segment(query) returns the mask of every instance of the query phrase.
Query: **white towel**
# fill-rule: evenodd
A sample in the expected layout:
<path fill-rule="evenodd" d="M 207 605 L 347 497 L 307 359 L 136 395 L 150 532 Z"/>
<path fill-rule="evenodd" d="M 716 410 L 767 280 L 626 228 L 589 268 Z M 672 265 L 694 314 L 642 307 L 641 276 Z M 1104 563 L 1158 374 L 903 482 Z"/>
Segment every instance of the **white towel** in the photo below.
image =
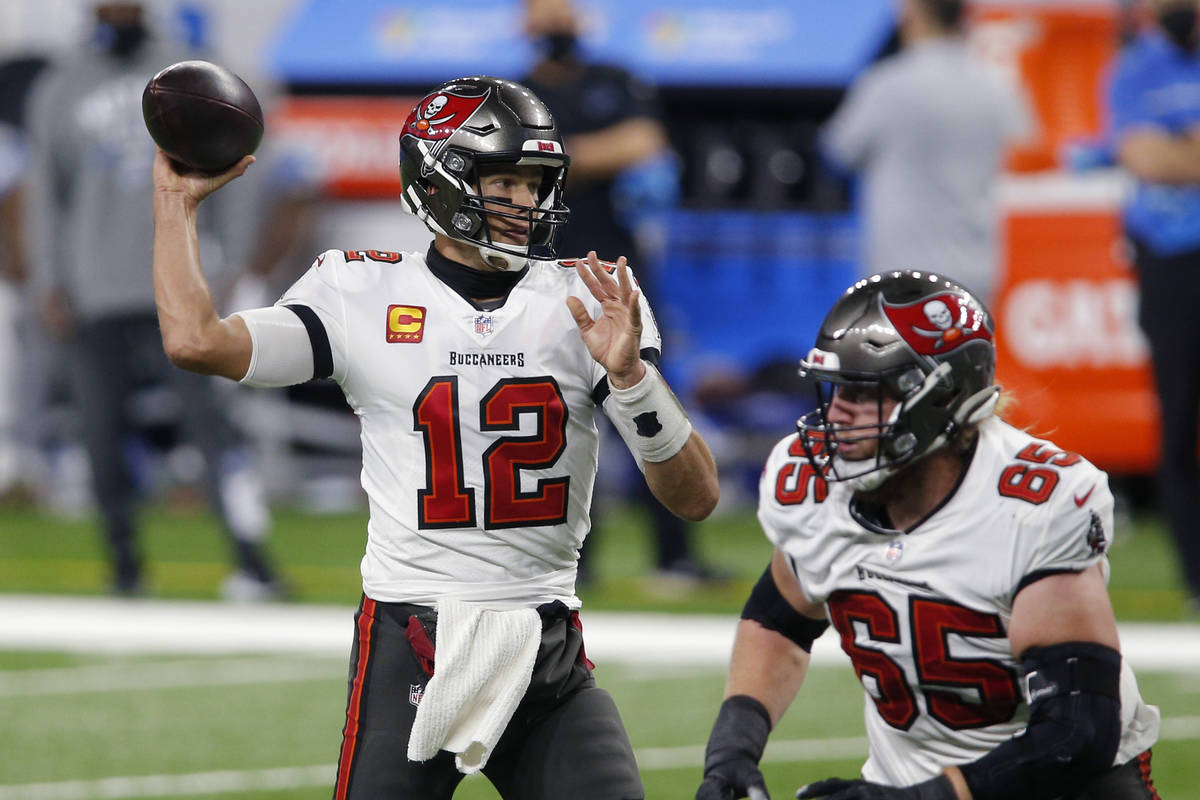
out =
<path fill-rule="evenodd" d="M 483 768 L 529 685 L 541 635 L 541 619 L 536 609 L 490 610 L 452 599 L 438 601 L 435 669 L 417 709 L 407 754 L 410 761 L 426 761 L 443 749 L 456 753 L 456 766 L 463 774 L 471 774 Z"/>

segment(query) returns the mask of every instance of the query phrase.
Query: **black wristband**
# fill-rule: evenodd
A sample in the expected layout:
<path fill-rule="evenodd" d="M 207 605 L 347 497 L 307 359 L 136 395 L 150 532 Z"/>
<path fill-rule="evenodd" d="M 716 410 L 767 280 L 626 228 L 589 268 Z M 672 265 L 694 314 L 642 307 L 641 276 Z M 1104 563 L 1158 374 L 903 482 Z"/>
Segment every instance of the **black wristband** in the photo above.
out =
<path fill-rule="evenodd" d="M 707 744 L 705 763 L 706 772 L 714 766 L 737 759 L 750 759 L 756 764 L 760 760 L 771 729 L 770 714 L 759 700 L 747 695 L 740 694 L 729 697 L 722 703 Z"/>

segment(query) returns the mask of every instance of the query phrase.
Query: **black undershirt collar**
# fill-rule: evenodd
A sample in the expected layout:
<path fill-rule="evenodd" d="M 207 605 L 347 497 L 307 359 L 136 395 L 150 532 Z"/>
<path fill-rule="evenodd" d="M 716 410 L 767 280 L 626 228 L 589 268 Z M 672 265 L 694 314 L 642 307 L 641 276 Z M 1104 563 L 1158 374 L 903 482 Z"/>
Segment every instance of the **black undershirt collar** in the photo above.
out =
<path fill-rule="evenodd" d="M 483 311 L 494 310 L 504 305 L 510 292 L 528 271 L 528 265 L 517 271 L 486 271 L 475 269 L 452 260 L 442 254 L 431 244 L 426 255 L 426 263 L 433 274 L 477 309 Z M 483 302 L 475 298 L 498 298 L 500 299 Z"/>

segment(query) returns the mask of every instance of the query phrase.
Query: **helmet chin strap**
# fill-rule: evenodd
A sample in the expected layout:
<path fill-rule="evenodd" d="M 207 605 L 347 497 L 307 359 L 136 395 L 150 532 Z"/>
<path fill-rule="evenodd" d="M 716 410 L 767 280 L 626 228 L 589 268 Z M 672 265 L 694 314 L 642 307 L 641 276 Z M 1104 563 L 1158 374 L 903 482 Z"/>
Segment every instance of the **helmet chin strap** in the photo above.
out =
<path fill-rule="evenodd" d="M 485 245 L 476 245 L 484 261 L 492 266 L 505 271 L 519 271 L 525 267 L 529 261 L 527 257 L 506 253 Z"/>
<path fill-rule="evenodd" d="M 415 214 L 432 232 L 443 235 L 460 242 L 474 246 L 478 251 L 485 262 L 494 267 L 504 271 L 519 271 L 527 265 L 529 258 L 504 252 L 487 245 L 464 239 L 445 230 L 437 222 L 426 206 L 422 204 L 417 204 Z"/>
<path fill-rule="evenodd" d="M 898 471 L 898 467 L 892 463 L 881 468 L 870 470 L 846 479 L 844 483 L 854 491 L 871 491 L 882 485 Z M 844 469 L 840 466 L 849 463 L 835 455 L 835 469 Z"/>

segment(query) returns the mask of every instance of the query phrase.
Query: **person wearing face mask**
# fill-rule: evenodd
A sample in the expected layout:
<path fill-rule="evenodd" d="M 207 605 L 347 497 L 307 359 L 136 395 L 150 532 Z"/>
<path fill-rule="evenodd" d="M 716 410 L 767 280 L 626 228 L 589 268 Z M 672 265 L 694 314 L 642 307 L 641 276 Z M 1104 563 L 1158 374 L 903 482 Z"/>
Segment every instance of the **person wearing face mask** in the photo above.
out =
<path fill-rule="evenodd" d="M 151 171 L 156 149 L 142 122 L 141 95 L 150 77 L 171 63 L 198 57 L 198 53 L 154 36 L 141 2 L 100 2 L 93 5 L 94 23 L 88 43 L 57 59 L 37 80 L 29 100 L 30 150 L 28 235 L 32 290 L 48 332 L 59 344 L 91 470 L 92 492 L 99 511 L 110 558 L 112 592 L 127 596 L 146 592 L 142 553 L 137 540 L 136 507 L 142 487 L 153 485 L 153 477 L 136 471 L 130 434 L 149 419 L 148 409 L 158 408 L 156 420 L 177 423 L 183 438 L 203 455 L 205 490 L 229 537 L 235 568 L 222 588 L 229 599 L 246 600 L 278 597 L 280 585 L 261 544 L 270 522 L 256 471 L 250 468 L 239 438 L 219 402 L 210 380 L 171 367 L 162 351 L 149 281 L 153 237 Z M 215 252 L 222 246 L 217 205 L 199 215 L 201 248 Z"/>
<path fill-rule="evenodd" d="M 1176 542 L 1192 610 L 1200 612 L 1200 533 L 1195 524 L 1200 515 L 1200 466 L 1197 459 L 1197 438 L 1200 421 L 1200 320 L 1194 312 L 1200 301 L 1200 58 L 1196 0 L 1150 0 L 1153 24 L 1122 50 L 1113 68 L 1109 90 L 1110 124 L 1118 161 L 1133 177 L 1136 185 L 1124 208 L 1124 223 L 1140 285 L 1139 322 L 1147 337 L 1161 411 L 1161 456 L 1158 481 L 1159 503 Z"/>
<path fill-rule="evenodd" d="M 571 156 L 571 219 L 559 234 L 558 252 L 575 255 L 594 248 L 602 259 L 613 261 L 624 255 L 637 270 L 638 278 L 650 301 L 656 299 L 654 263 L 639 247 L 636 235 L 618 208 L 616 183 L 624 171 L 651 164 L 667 165 L 672 158 L 655 89 L 618 65 L 591 62 L 581 51 L 582 15 L 574 0 L 525 0 L 524 30 L 538 52 L 536 64 L 519 81 L 533 90 L 551 110 Z M 639 482 L 632 499 L 649 512 L 654 537 L 656 576 L 661 588 L 688 588 L 702 581 L 721 580 L 720 573 L 699 560 L 692 548 L 690 528 L 643 490 Z M 579 570 L 586 581 L 595 578 L 587 549 Z"/>

